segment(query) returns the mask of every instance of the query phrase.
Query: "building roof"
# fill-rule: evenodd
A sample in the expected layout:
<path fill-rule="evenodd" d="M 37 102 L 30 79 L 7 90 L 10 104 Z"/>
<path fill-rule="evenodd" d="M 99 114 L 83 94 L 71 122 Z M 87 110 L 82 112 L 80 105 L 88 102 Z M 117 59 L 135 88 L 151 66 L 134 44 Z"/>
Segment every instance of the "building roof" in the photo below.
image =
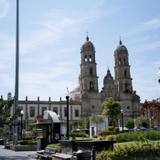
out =
<path fill-rule="evenodd" d="M 104 78 L 104 83 L 108 82 L 109 81 L 113 81 L 113 77 L 112 76 L 109 69 L 108 68 L 106 76 Z"/>
<path fill-rule="evenodd" d="M 86 40 L 86 42 L 82 45 L 81 49 L 81 53 L 83 51 L 95 51 L 95 48 L 92 42 L 90 40 L 89 42 L 89 37 L 87 35 Z"/>
<path fill-rule="evenodd" d="M 123 45 L 121 40 L 120 39 L 119 44 L 116 49 L 115 52 L 119 54 L 120 52 L 120 54 L 123 53 L 128 53 L 127 47 L 124 45 Z"/>

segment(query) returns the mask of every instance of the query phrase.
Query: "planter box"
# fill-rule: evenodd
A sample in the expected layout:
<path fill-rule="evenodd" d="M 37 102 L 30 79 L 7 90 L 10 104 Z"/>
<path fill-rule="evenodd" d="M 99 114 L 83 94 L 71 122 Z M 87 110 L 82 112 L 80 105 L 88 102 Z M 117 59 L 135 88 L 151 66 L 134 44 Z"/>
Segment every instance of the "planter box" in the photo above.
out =
<path fill-rule="evenodd" d="M 83 140 L 60 140 L 59 143 L 61 144 L 62 148 L 62 152 L 65 153 L 71 153 L 78 150 L 92 150 L 93 146 L 95 150 L 95 151 L 99 151 L 111 149 L 112 151 L 113 147 L 113 144 L 117 141 L 102 140 L 92 141 L 88 140 L 90 141 L 86 140 L 87 141 Z"/>
<path fill-rule="evenodd" d="M 15 151 L 37 151 L 37 145 L 10 145 L 10 149 L 14 150 Z"/>

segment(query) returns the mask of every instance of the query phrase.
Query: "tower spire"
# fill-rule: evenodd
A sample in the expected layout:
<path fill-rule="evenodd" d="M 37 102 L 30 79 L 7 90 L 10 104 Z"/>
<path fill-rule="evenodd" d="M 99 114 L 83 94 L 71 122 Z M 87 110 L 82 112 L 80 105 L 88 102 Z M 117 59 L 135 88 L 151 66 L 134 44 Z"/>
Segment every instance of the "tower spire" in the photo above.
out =
<path fill-rule="evenodd" d="M 87 31 L 86 41 L 89 41 L 88 33 Z"/>
<path fill-rule="evenodd" d="M 122 42 L 121 37 L 120 35 L 119 45 L 122 45 Z"/>

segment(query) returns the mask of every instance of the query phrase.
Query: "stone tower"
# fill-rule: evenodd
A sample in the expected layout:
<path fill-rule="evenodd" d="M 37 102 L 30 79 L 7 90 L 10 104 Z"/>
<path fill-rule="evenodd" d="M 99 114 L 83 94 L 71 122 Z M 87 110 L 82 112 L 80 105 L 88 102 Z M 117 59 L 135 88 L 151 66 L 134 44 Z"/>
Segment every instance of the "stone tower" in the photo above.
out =
<path fill-rule="evenodd" d="M 132 80 L 130 72 L 129 57 L 128 51 L 126 47 L 126 46 L 123 45 L 121 40 L 120 39 L 119 45 L 114 52 L 115 62 L 115 68 L 114 66 L 115 74 L 115 99 L 120 101 L 122 109 L 123 109 L 124 117 L 126 119 L 130 118 L 134 118 L 138 116 L 139 112 L 140 102 L 140 98 L 136 93 L 136 91 L 133 91 Z"/>
<path fill-rule="evenodd" d="M 95 54 L 95 48 L 91 41 L 89 41 L 89 37 L 87 35 L 86 40 L 86 42 L 82 45 L 81 50 L 81 55 L 80 74 L 79 80 L 80 84 L 80 92 L 82 104 L 82 110 L 83 116 L 87 116 L 93 114 L 98 114 L 100 111 L 100 95 L 98 91 L 98 81 L 96 65 Z"/>
<path fill-rule="evenodd" d="M 114 53 L 115 61 L 115 68 L 114 66 L 115 72 L 115 85 L 117 90 L 116 90 L 118 93 L 123 92 L 127 92 L 125 93 L 130 92 L 131 94 L 132 90 L 132 79 L 130 73 L 130 67 L 128 59 L 128 52 L 127 48 L 123 45 L 121 40 L 120 39 L 119 45 L 116 49 Z"/>
<path fill-rule="evenodd" d="M 103 93 L 102 97 L 102 101 L 106 99 L 107 98 L 111 97 L 115 97 L 115 93 L 114 80 L 111 74 L 109 69 L 108 68 L 107 73 L 103 80 L 103 84 L 102 95 Z"/>

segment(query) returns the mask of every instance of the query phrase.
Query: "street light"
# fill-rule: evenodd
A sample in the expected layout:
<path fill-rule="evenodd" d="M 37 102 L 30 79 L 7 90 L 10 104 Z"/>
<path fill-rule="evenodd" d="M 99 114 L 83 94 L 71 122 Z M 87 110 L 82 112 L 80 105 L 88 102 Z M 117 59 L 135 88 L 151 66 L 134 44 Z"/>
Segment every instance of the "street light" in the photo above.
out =
<path fill-rule="evenodd" d="M 21 119 L 21 127 L 20 134 L 22 140 L 22 136 L 23 124 L 23 119 L 24 111 L 22 109 L 20 113 Z"/>
<path fill-rule="evenodd" d="M 66 114 L 67 118 L 66 116 L 67 125 L 66 128 L 67 126 L 66 131 L 66 137 L 69 141 L 69 95 L 66 96 L 66 100 L 67 112 L 67 116 Z"/>
<path fill-rule="evenodd" d="M 124 122 L 123 113 L 123 109 L 121 109 L 121 121 L 122 133 L 124 130 Z"/>

